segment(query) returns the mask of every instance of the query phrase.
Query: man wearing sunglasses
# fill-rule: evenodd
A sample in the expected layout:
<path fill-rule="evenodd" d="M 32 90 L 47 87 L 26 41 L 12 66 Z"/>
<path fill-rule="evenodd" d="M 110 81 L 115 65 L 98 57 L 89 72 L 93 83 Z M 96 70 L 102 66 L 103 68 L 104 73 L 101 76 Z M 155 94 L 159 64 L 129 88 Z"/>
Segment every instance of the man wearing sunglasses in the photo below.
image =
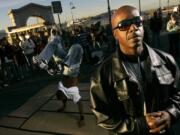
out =
<path fill-rule="evenodd" d="M 162 51 L 153 49 L 143 42 L 144 33 L 142 19 L 137 8 L 130 6 L 121 6 L 114 14 L 112 18 L 112 23 L 113 35 L 118 43 L 118 47 L 116 51 L 106 59 L 102 63 L 92 77 L 90 90 L 92 110 L 96 117 L 98 125 L 110 131 L 110 135 L 157 135 L 161 134 L 166 135 L 170 135 L 169 129 L 173 123 L 174 123 L 179 119 L 180 113 L 180 93 L 179 89 L 180 83 L 180 73 L 177 65 L 172 56 Z"/>

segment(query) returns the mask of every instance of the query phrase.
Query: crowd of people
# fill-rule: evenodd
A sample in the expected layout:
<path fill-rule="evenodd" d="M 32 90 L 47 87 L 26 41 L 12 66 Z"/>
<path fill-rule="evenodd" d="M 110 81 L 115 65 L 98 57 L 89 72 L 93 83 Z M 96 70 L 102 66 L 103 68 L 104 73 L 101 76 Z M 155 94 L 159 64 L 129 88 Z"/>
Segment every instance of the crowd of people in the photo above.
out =
<path fill-rule="evenodd" d="M 29 76 L 34 72 L 35 68 L 31 60 L 34 55 L 39 52 L 42 45 L 43 44 L 45 45 L 46 43 L 42 43 L 43 41 L 41 37 L 40 39 L 37 35 L 36 39 L 29 33 L 26 34 L 26 35 L 23 33 L 16 38 L 12 40 L 14 41 L 11 44 L 8 40 L 7 37 L 3 37 L 0 41 L 0 68 L 1 66 L 0 74 L 1 78 L 0 83 L 1 87 L 5 87 L 9 85 L 9 83 L 21 80 Z"/>
<path fill-rule="evenodd" d="M 32 64 L 32 57 L 39 54 L 45 48 L 49 41 L 50 42 L 51 42 L 52 36 L 50 32 L 51 27 L 50 29 L 42 31 L 40 31 L 36 33 L 29 32 L 17 34 L 16 36 L 11 43 L 9 42 L 7 37 L 4 37 L 0 39 L 0 68 L 1 66 L 0 75 L 1 76 L 0 83 L 1 87 L 5 87 L 8 86 L 11 82 L 15 82 L 19 80 L 23 80 L 25 78 L 32 75 L 34 71 L 35 72 L 38 71 L 37 67 Z M 71 47 L 74 36 L 76 36 L 78 39 L 84 51 L 83 60 L 84 61 L 88 63 L 92 63 L 98 59 L 96 58 L 93 60 L 91 53 L 92 52 L 97 49 L 100 49 L 108 44 L 109 44 L 108 36 L 106 30 L 103 26 L 101 26 L 100 22 L 96 22 L 98 23 L 93 24 L 89 27 L 86 27 L 78 26 L 74 29 L 61 30 L 61 31 L 62 32 L 58 33 L 60 40 L 61 38 L 62 45 L 65 51 L 66 51 Z M 54 59 L 51 59 L 51 63 L 54 63 Z"/>

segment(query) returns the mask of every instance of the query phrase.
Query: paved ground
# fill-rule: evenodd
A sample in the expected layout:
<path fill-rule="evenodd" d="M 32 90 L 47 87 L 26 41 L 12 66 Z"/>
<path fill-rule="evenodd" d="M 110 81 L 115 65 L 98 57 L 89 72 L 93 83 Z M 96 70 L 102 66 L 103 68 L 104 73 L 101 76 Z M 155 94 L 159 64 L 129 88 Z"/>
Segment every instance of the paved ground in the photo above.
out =
<path fill-rule="evenodd" d="M 7 114 L 21 105 L 31 97 L 34 95 L 41 89 L 48 86 L 51 83 L 56 81 L 58 77 L 52 77 L 47 74 L 48 73 L 42 72 L 37 72 L 32 75 L 24 79 L 17 82 L 11 82 L 8 87 L 2 89 L 1 87 L 0 92 L 0 106 L 1 110 L 0 113 L 0 117 L 1 117 Z"/>
<path fill-rule="evenodd" d="M 43 73 L 39 75 L 36 74 L 30 78 L 16 84 L 14 84 L 6 89 L 3 89 L 0 93 L 2 103 L 0 104 L 1 108 L 1 112 L 0 125 L 0 134 L 3 135 L 61 135 L 65 134 L 66 135 L 91 135 L 102 134 L 106 135 L 108 132 L 101 128 L 96 126 L 94 117 L 90 109 L 89 92 L 89 88 L 90 84 L 89 83 L 90 75 L 93 71 L 94 67 L 91 65 L 85 65 L 82 69 L 80 79 L 81 80 L 79 85 L 80 91 L 80 95 L 82 96 L 82 100 L 84 107 L 85 125 L 82 127 L 78 127 L 78 121 L 79 115 L 77 106 L 72 101 L 68 100 L 67 107 L 64 112 L 59 113 L 57 110 L 62 104 L 58 99 L 57 101 L 55 94 L 57 87 L 57 83 L 60 77 L 61 76 L 48 76 Z"/>
<path fill-rule="evenodd" d="M 0 129 L 1 135 L 31 135 L 32 133 L 35 135 L 49 135 L 62 134 L 85 135 L 95 135 L 99 133 L 100 134 L 108 134 L 104 130 L 100 128 L 95 125 L 95 120 L 90 109 L 89 96 L 89 83 L 81 83 L 79 84 L 80 92 L 81 93 L 84 106 L 85 124 L 86 125 L 80 128 L 78 126 L 77 121 L 79 117 L 78 113 L 77 106 L 72 103 L 72 101 L 68 101 L 67 106 L 67 107 L 64 112 L 60 113 L 59 114 L 56 110 L 60 107 L 61 103 L 62 102 L 58 101 L 54 95 L 55 94 L 56 84 L 52 83 L 45 88 L 41 89 L 36 95 L 30 98 L 30 99 L 17 109 L 7 115 L 0 120 Z"/>
<path fill-rule="evenodd" d="M 79 116 L 77 106 L 72 103 L 72 101 L 68 101 L 68 105 L 64 112 L 60 113 L 56 111 L 60 106 L 61 102 L 56 99 L 55 95 L 58 78 L 54 78 L 53 82 L 51 77 L 44 77 L 44 79 L 47 79 L 45 83 L 40 87 L 32 86 L 32 90 L 38 88 L 38 91 L 32 94 L 31 93 L 29 98 L 26 97 L 26 92 L 20 94 L 19 99 L 24 93 L 24 99 L 26 99 L 21 105 L 16 107 L 6 115 L 0 119 L 0 134 L 3 135 L 64 135 L 99 135 L 97 134 L 104 135 L 108 135 L 107 131 L 95 125 L 95 119 L 90 109 L 89 92 L 89 76 L 92 71 L 93 67 L 92 66 L 88 66 L 84 68 L 81 76 L 81 80 L 79 86 L 82 99 L 84 105 L 85 125 L 79 129 L 77 122 Z M 32 77 L 31 81 L 27 79 L 26 83 L 20 84 L 15 85 L 11 87 L 11 93 L 14 87 L 19 87 L 19 91 L 26 91 L 27 86 L 31 87 L 34 83 L 31 82 L 35 80 Z M 167 51 L 168 47 L 167 42 L 168 42 L 166 34 L 162 32 L 161 42 L 163 45 L 160 49 Z M 179 130 L 179 125 L 175 125 L 173 128 L 176 133 L 175 135 L 179 135 L 180 131 Z M 40 86 L 38 79 L 35 85 Z M 42 76 L 40 81 L 40 82 L 44 81 Z M 176 59 L 177 59 L 179 63 L 179 55 Z M 18 90 L 16 89 L 15 93 L 18 93 Z M 2 103 L 6 106 L 8 104 Z M 13 101 L 16 102 L 15 98 Z"/>

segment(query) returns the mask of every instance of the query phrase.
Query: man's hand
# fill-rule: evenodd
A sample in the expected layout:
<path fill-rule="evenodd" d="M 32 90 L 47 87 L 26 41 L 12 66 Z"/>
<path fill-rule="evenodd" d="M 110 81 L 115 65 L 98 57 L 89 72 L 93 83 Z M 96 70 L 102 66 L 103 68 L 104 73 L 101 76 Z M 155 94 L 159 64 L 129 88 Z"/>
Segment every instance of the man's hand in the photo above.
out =
<path fill-rule="evenodd" d="M 171 121 L 171 117 L 169 113 L 165 111 L 159 111 L 161 112 L 156 112 L 147 114 L 146 116 L 146 120 L 148 125 L 150 129 L 150 133 L 162 133 L 160 132 L 165 131 L 165 129 L 170 127 Z"/>

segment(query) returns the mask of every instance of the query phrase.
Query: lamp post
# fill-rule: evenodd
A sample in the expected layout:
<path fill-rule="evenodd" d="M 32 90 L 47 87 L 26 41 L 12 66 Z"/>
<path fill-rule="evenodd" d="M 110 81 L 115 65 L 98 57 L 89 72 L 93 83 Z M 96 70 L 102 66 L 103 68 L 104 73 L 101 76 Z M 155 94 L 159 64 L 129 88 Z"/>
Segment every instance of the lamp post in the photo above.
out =
<path fill-rule="evenodd" d="M 61 25 L 60 16 L 61 15 L 57 14 L 58 16 L 59 26 L 61 30 Z"/>
<path fill-rule="evenodd" d="M 73 2 L 70 2 L 71 15 L 73 24 L 73 30 L 75 30 L 74 22 L 74 18 L 73 11 L 71 10 L 75 9 L 75 5 L 74 7 Z"/>
<path fill-rule="evenodd" d="M 141 0 L 139 0 L 139 10 L 141 16 Z"/>
<path fill-rule="evenodd" d="M 159 8 L 161 8 L 161 0 L 159 0 Z"/>
<path fill-rule="evenodd" d="M 168 9 L 169 11 L 169 6 L 170 0 L 167 1 L 168 5 Z"/>
<path fill-rule="evenodd" d="M 111 25 L 111 13 L 110 4 L 109 0 L 107 0 L 108 8 L 109 21 L 110 27 Z"/>

